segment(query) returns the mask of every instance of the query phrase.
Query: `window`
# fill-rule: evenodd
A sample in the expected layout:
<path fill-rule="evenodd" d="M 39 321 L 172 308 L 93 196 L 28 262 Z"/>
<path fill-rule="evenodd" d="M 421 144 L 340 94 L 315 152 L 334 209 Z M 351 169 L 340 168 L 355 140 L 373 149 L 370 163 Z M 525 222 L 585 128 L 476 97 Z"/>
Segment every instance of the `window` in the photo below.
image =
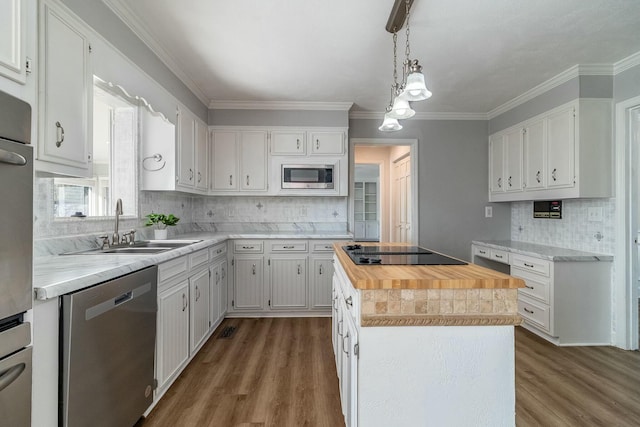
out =
<path fill-rule="evenodd" d="M 137 172 L 136 168 L 138 128 L 137 104 L 130 102 L 124 94 L 120 95 L 118 90 L 94 77 L 93 118 L 93 178 L 54 178 L 54 216 L 59 218 L 64 217 L 97 217 L 114 216 L 116 199 L 120 198 L 123 202 L 124 216 L 137 216 Z"/>

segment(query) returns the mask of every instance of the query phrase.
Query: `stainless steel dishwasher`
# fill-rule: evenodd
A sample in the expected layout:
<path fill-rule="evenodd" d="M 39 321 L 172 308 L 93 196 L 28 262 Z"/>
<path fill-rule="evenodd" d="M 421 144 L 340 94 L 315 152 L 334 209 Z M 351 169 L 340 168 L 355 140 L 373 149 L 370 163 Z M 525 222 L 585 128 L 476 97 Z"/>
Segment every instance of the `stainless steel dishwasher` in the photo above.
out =
<path fill-rule="evenodd" d="M 154 382 L 154 362 L 157 304 L 157 267 L 153 266 L 62 297 L 60 401 L 60 426 L 126 427 L 133 426 L 152 402 Z"/>

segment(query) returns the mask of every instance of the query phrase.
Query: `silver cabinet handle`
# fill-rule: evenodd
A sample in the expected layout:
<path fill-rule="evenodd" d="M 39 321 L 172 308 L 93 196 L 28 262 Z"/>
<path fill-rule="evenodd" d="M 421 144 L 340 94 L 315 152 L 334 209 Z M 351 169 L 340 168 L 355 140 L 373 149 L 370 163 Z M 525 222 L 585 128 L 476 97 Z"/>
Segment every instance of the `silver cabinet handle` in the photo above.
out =
<path fill-rule="evenodd" d="M 524 266 L 531 268 L 534 268 L 534 265 L 533 264 L 524 263 L 523 262 Z"/>
<path fill-rule="evenodd" d="M 323 266 L 321 263 L 319 266 L 319 275 L 322 275 L 323 273 Z"/>
<path fill-rule="evenodd" d="M 536 181 L 539 183 L 541 183 L 541 177 L 540 179 L 541 172 L 539 171 L 537 171 L 536 176 Z"/>
<path fill-rule="evenodd" d="M 190 176 L 189 180 L 191 180 L 189 181 L 193 180 L 194 176 L 194 173 L 192 168 L 189 168 Z"/>
<path fill-rule="evenodd" d="M 224 268 L 222 268 L 221 271 L 221 277 L 223 280 L 226 276 L 226 273 Z"/>
<path fill-rule="evenodd" d="M 300 141 L 301 140 L 297 139 L 297 150 L 301 149 L 300 148 Z"/>
<path fill-rule="evenodd" d="M 13 165 L 22 166 L 26 165 L 27 161 L 25 157 L 17 153 L 0 149 L 0 163 L 4 163 Z"/>
<path fill-rule="evenodd" d="M 216 285 L 218 285 L 220 281 L 220 275 L 218 271 L 216 271 L 215 281 Z"/>
<path fill-rule="evenodd" d="M 558 180 L 557 179 L 556 173 L 557 175 L 557 170 L 558 169 L 554 168 L 551 175 L 552 175 L 553 182 L 554 181 Z"/>
<path fill-rule="evenodd" d="M 533 290 L 535 288 L 533 286 L 525 285 L 526 288 Z"/>
<path fill-rule="evenodd" d="M 502 178 L 498 178 L 498 179 L 497 183 L 499 188 L 502 188 Z"/>
<path fill-rule="evenodd" d="M 195 297 L 196 302 L 199 300 L 200 296 L 200 294 L 198 286 L 195 287 L 196 295 L 196 299 Z"/>
<path fill-rule="evenodd" d="M 501 255 L 497 255 L 496 253 L 495 257 L 501 259 L 504 257 Z"/>
<path fill-rule="evenodd" d="M 300 275 L 301 273 L 301 267 L 299 263 L 297 266 L 297 274 Z"/>
<path fill-rule="evenodd" d="M 57 135 L 56 140 L 55 146 L 59 148 L 64 140 L 64 135 L 65 135 L 63 127 L 59 121 L 55 123 Z"/>
<path fill-rule="evenodd" d="M 248 174 L 246 177 L 246 185 L 249 186 L 250 184 L 250 177 Z"/>
<path fill-rule="evenodd" d="M 508 181 L 509 188 L 510 187 L 512 187 L 512 176 L 509 176 Z"/>
<path fill-rule="evenodd" d="M 252 246 L 244 246 L 241 248 L 246 249 L 253 249 L 256 247 Z"/>
<path fill-rule="evenodd" d="M 350 297 L 347 297 L 345 301 L 347 305 L 352 306 L 353 306 L 353 300 L 352 296 L 348 296 Z"/>
<path fill-rule="evenodd" d="M 15 365 L 0 373 L 0 392 L 7 387 L 17 379 L 26 368 L 26 363 L 20 363 Z"/>
<path fill-rule="evenodd" d="M 534 311 L 530 310 L 525 307 L 524 310 L 526 312 L 532 314 L 534 314 Z"/>
<path fill-rule="evenodd" d="M 295 246 L 291 245 L 287 245 L 289 246 L 283 246 L 283 249 L 294 249 Z"/>
<path fill-rule="evenodd" d="M 338 323 L 337 331 L 338 335 L 343 336 L 343 331 L 342 333 L 341 325 L 343 324 L 343 320 L 340 320 Z"/>
<path fill-rule="evenodd" d="M 182 294 L 183 304 L 182 311 L 184 312 L 186 310 L 187 306 L 186 295 L 184 293 Z"/>
<path fill-rule="evenodd" d="M 486 254 L 486 251 L 482 250 L 477 251 L 481 254 Z"/>
<path fill-rule="evenodd" d="M 256 273 L 256 264 L 253 264 L 252 267 L 252 274 L 255 275 Z"/>
<path fill-rule="evenodd" d="M 324 249 L 332 249 L 332 246 L 328 245 L 326 245 L 325 244 Z"/>
<path fill-rule="evenodd" d="M 319 139 L 316 139 L 316 150 L 320 149 L 319 148 Z"/>
<path fill-rule="evenodd" d="M 223 250 L 224 249 L 219 249 L 215 252 L 218 254 L 220 254 Z"/>
<path fill-rule="evenodd" d="M 202 179 L 202 177 L 201 172 L 198 172 L 198 183 L 200 183 Z"/>
<path fill-rule="evenodd" d="M 345 339 L 349 338 L 349 333 L 347 330 L 347 333 L 343 336 L 342 341 L 342 348 L 343 352 L 349 356 L 349 352 L 347 351 L 344 350 L 349 348 L 347 347 L 349 346 L 345 345 Z"/>
<path fill-rule="evenodd" d="M 232 186 L 233 184 L 233 179 L 231 178 L 233 178 L 231 174 L 229 177 L 229 185 Z"/>

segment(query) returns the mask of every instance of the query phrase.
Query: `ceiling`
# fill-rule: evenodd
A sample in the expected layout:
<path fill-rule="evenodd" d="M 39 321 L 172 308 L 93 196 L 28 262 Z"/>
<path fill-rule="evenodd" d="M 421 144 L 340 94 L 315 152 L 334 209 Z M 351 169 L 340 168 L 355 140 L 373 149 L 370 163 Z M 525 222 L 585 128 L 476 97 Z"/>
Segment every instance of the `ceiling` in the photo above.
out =
<path fill-rule="evenodd" d="M 392 73 L 392 36 L 384 30 L 394 0 L 236 0 L 232 1 L 206 0 L 103 0 L 150 46 L 205 104 L 216 101 L 353 102 L 352 111 L 382 112 L 389 102 Z M 415 0 L 411 12 L 411 57 L 419 59 L 433 97 L 413 105 L 417 112 L 462 113 L 487 113 L 577 64 L 613 64 L 640 51 L 640 0 Z M 404 58 L 404 27 L 399 36 L 398 54 Z"/>

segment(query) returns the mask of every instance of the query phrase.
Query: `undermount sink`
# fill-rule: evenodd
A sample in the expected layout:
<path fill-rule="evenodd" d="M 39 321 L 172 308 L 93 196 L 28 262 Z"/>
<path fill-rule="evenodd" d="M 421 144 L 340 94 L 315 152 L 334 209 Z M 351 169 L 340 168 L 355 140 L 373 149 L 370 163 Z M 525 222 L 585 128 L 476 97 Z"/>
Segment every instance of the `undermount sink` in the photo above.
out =
<path fill-rule="evenodd" d="M 102 249 L 98 248 L 81 251 L 64 253 L 61 255 L 101 255 L 105 254 L 124 255 L 135 255 L 154 254 L 194 244 L 199 242 L 202 240 L 151 240 L 137 242 L 132 245 L 113 246 L 108 248 Z"/>

